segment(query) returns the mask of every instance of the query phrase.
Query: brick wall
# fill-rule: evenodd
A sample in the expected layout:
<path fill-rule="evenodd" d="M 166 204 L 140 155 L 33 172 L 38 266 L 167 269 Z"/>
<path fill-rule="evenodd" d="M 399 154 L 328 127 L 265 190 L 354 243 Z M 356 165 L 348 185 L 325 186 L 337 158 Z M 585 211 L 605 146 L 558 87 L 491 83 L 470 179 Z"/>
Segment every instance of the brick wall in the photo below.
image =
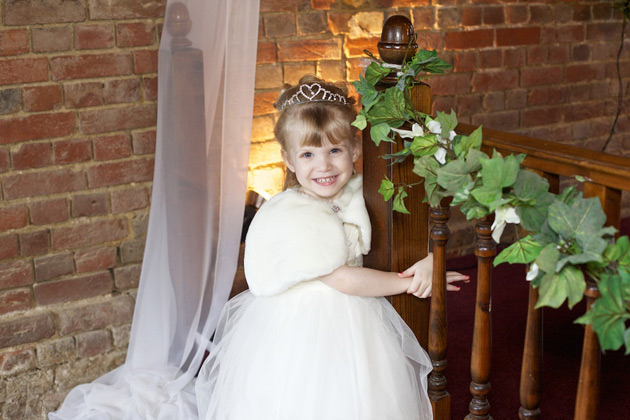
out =
<path fill-rule="evenodd" d="M 90 380 L 123 362 L 146 232 L 155 137 L 156 55 L 165 1 L 133 0 L 5 0 L 0 7 L 0 419 L 43 419 L 48 410 L 54 408 L 72 386 Z M 611 1 L 407 0 L 261 0 L 261 9 L 250 185 L 262 191 L 277 191 L 282 175 L 277 144 L 271 139 L 275 117 L 272 105 L 284 83 L 294 83 L 306 72 L 334 81 L 353 81 L 366 64 L 362 50 L 375 48 L 384 19 L 394 13 L 409 16 L 419 33 L 420 47 L 436 49 L 455 66 L 454 73 L 431 80 L 436 110 L 455 109 L 462 121 L 598 149 L 610 129 L 617 91 L 615 60 L 622 20 L 612 12 Z M 609 152 L 630 155 L 630 123 L 627 101 Z M 624 90 L 630 80 L 630 47 L 623 52 Z M 450 242 L 456 251 L 467 248 L 463 226 Z"/>

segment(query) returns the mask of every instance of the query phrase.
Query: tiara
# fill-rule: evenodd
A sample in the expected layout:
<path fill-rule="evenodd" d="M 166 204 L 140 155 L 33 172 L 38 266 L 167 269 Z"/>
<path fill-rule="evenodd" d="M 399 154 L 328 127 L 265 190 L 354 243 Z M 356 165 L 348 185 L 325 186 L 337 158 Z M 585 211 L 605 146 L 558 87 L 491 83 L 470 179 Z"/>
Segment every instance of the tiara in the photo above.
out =
<path fill-rule="evenodd" d="M 348 105 L 348 99 L 344 96 L 327 89 L 319 83 L 311 83 L 309 84 L 304 84 L 300 85 L 296 93 L 282 103 L 277 103 L 273 105 L 280 111 L 281 111 L 291 106 L 308 102 L 326 102 L 337 103 L 343 105 Z"/>

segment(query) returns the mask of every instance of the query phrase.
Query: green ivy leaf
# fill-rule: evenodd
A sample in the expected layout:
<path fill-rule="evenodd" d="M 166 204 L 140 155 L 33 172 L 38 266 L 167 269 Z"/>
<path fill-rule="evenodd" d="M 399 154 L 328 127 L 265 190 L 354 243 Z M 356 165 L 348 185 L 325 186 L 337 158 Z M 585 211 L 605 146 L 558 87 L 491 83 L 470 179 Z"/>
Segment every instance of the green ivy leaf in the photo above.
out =
<path fill-rule="evenodd" d="M 460 210 L 462 213 L 466 215 L 467 220 L 479 219 L 488 215 L 490 212 L 487 207 L 482 205 L 473 198 L 471 196 L 468 200 L 461 205 Z"/>
<path fill-rule="evenodd" d="M 371 110 L 370 115 L 369 122 L 375 125 L 383 123 L 387 123 L 391 126 L 396 128 L 403 124 L 407 120 L 409 116 L 406 109 L 406 104 L 404 94 L 403 92 L 395 88 L 388 88 L 382 100 L 375 104 Z"/>
<path fill-rule="evenodd" d="M 595 301 L 587 313 L 574 322 L 584 324 L 591 324 L 598 337 L 602 350 L 617 350 L 625 343 L 627 348 L 625 353 L 629 352 L 627 335 L 628 333 L 625 327 L 625 323 L 630 317 L 630 313 L 626 312 L 625 307 L 625 302 L 630 299 L 630 296 L 625 295 L 621 277 L 617 275 L 610 275 L 603 274 L 599 282 L 600 297 Z"/>
<path fill-rule="evenodd" d="M 546 272 L 542 278 L 539 287 L 539 298 L 535 307 L 538 308 L 545 306 L 556 308 L 560 307 L 564 301 L 568 299 L 568 306 L 571 308 L 582 300 L 584 292 L 586 288 L 586 283 L 582 271 L 572 265 L 567 265 L 558 273 L 552 273 Z"/>
<path fill-rule="evenodd" d="M 376 90 L 375 85 L 369 82 L 360 74 L 358 81 L 352 82 L 361 97 L 361 102 L 363 106 L 362 113 L 366 113 L 370 110 L 373 105 L 379 101 L 382 96 L 380 92 Z"/>
<path fill-rule="evenodd" d="M 420 157 L 434 154 L 438 148 L 436 135 L 432 134 L 430 134 L 421 137 L 419 136 L 414 137 L 413 141 L 410 146 L 410 149 L 414 156 Z"/>
<path fill-rule="evenodd" d="M 395 153 L 381 155 L 380 157 L 384 159 L 392 160 L 391 164 L 399 163 L 403 161 L 410 155 L 411 155 L 411 150 L 410 152 L 409 148 L 405 147 L 405 148 Z"/>
<path fill-rule="evenodd" d="M 550 227 L 561 236 L 565 238 L 575 238 L 578 233 L 584 235 L 596 235 L 602 230 L 606 217 L 602 209 L 598 198 L 594 197 L 589 199 L 577 198 L 570 206 L 560 201 L 554 202 L 549 208 L 549 215 L 548 219 Z"/>
<path fill-rule="evenodd" d="M 392 197 L 394 193 L 394 184 L 386 177 L 382 180 L 381 185 L 378 191 L 379 193 L 383 195 L 385 201 L 389 201 Z"/>
<path fill-rule="evenodd" d="M 410 214 L 405 205 L 404 200 L 408 195 L 407 193 L 402 186 L 400 187 L 399 187 L 395 195 L 393 203 L 393 210 L 396 211 L 406 214 Z"/>
<path fill-rule="evenodd" d="M 377 62 L 373 62 L 366 68 L 365 77 L 366 81 L 373 86 L 377 84 L 382 78 L 388 75 L 391 71 L 391 69 L 381 67 Z"/>
<path fill-rule="evenodd" d="M 365 115 L 361 113 L 359 113 L 356 118 L 351 124 L 351 125 L 356 127 L 360 130 L 366 129 L 367 125 L 367 121 Z"/>
<path fill-rule="evenodd" d="M 386 123 L 381 123 L 376 125 L 371 126 L 370 131 L 370 135 L 373 142 L 377 145 L 378 147 L 381 141 L 393 142 L 393 140 L 387 136 L 390 132 L 390 126 Z"/>
<path fill-rule="evenodd" d="M 472 178 L 470 174 L 467 166 L 464 160 L 457 159 L 449 162 L 437 170 L 438 175 L 437 180 L 438 184 L 446 191 L 448 195 L 454 195 L 454 193 L 464 186 L 472 182 Z"/>
<path fill-rule="evenodd" d="M 504 262 L 507 262 L 511 264 L 517 263 L 528 264 L 535 260 L 543 249 L 542 245 L 537 242 L 531 234 L 519 240 L 503 250 L 494 260 L 494 267 Z"/>
<path fill-rule="evenodd" d="M 431 156 L 424 156 L 417 159 L 413 168 L 413 172 L 424 179 L 425 195 L 424 202 L 429 202 L 431 206 L 438 206 L 442 197 L 441 190 L 437 183 L 437 171 L 440 166 L 438 162 Z"/>
<path fill-rule="evenodd" d="M 466 157 L 470 150 L 479 150 L 481 146 L 482 140 L 482 127 L 480 126 L 469 135 L 467 136 L 456 136 L 453 142 L 453 150 L 458 158 Z"/>
<path fill-rule="evenodd" d="M 550 274 L 554 274 L 556 269 L 557 263 L 560 258 L 560 254 L 555 243 L 550 243 L 543 248 L 540 252 L 538 256 L 535 261 L 539 268 L 546 273 Z M 534 239 L 539 242 L 536 237 Z"/>

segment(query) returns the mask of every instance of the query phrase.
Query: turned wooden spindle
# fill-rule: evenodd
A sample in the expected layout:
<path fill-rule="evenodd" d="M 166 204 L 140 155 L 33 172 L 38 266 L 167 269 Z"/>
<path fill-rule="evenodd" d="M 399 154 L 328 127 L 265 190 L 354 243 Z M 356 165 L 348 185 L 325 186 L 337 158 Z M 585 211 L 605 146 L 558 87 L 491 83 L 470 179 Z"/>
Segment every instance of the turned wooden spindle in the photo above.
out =
<path fill-rule="evenodd" d="M 172 37 L 170 45 L 174 49 L 184 48 L 192 45 L 192 42 L 187 37 L 192 28 L 192 22 L 190 19 L 188 8 L 184 3 L 176 2 L 169 6 L 166 21 L 166 28 L 168 32 Z"/>
<path fill-rule="evenodd" d="M 450 199 L 443 199 L 441 205 L 430 209 L 430 218 L 431 226 L 430 235 L 433 245 L 433 276 L 432 291 L 429 321 L 429 354 L 432 360 L 433 370 L 429 376 L 428 391 L 432 406 L 435 419 L 450 419 L 450 395 L 447 390 L 447 383 L 445 372 L 447 365 L 446 354 L 447 350 L 446 281 L 446 246 L 450 233 L 447 223 L 450 218 Z"/>
<path fill-rule="evenodd" d="M 364 259 L 364 266 L 387 271 L 403 271 L 428 253 L 428 205 L 421 203 L 425 193 L 422 185 L 417 185 L 407 191 L 406 205 L 411 214 L 393 213 L 391 202 L 385 202 L 378 191 L 382 179 L 385 175 L 396 184 L 417 182 L 418 178 L 413 172 L 413 160 L 409 159 L 399 165 L 390 165 L 381 155 L 394 153 L 402 149 L 402 140 L 397 144 L 382 141 L 378 147 L 370 140 L 370 127 L 363 131 L 363 161 L 364 195 L 372 226 L 372 250 Z M 384 61 L 391 64 L 402 64 L 405 55 L 404 51 L 413 35 L 413 28 L 410 21 L 403 16 L 391 16 L 384 25 L 382 40 L 379 44 L 379 53 Z M 428 338 L 428 300 L 403 294 L 390 297 L 391 303 L 412 330 L 422 346 L 426 348 Z M 427 85 L 420 84 L 413 87 L 410 93 L 410 98 L 416 110 L 426 113 L 430 112 L 431 104 L 430 91 Z M 395 78 L 383 81 L 379 86 L 382 90 L 397 83 Z"/>
<path fill-rule="evenodd" d="M 493 216 L 487 216 L 480 220 L 476 226 L 477 241 L 475 251 L 478 263 L 476 301 L 471 360 L 471 378 L 470 391 L 473 397 L 469 405 L 469 414 L 465 419 L 472 420 L 492 419 L 489 414 L 491 408 L 487 397 L 491 389 L 490 380 L 492 345 L 491 304 L 492 270 L 493 259 L 496 255 L 496 244 L 492 236 L 492 228 Z"/>
<path fill-rule="evenodd" d="M 543 329 L 543 308 L 536 309 L 535 306 L 538 300 L 538 289 L 529 284 L 527 318 L 520 378 L 519 393 L 520 406 L 518 414 L 520 420 L 539 420 L 541 416 L 540 404 L 542 373 Z M 556 194 L 559 192 L 560 177 L 557 175 L 536 170 L 534 171 L 548 180 L 549 184 L 549 191 Z M 528 234 L 523 231 L 523 235 Z"/>

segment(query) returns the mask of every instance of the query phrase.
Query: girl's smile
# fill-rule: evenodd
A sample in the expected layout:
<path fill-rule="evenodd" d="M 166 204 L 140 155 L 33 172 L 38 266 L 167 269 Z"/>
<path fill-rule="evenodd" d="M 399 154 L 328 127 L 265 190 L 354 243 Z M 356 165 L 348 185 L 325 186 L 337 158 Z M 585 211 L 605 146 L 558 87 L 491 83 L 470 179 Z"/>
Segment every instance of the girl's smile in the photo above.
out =
<path fill-rule="evenodd" d="M 283 158 L 289 170 L 294 172 L 303 192 L 317 198 L 329 200 L 337 198 L 341 193 L 343 188 L 353 175 L 354 169 L 353 163 L 358 159 L 359 153 L 358 147 L 353 146 L 351 141 L 347 140 L 337 144 L 333 144 L 327 141 L 321 146 L 301 146 L 292 144 L 290 150 L 282 152 Z"/>

